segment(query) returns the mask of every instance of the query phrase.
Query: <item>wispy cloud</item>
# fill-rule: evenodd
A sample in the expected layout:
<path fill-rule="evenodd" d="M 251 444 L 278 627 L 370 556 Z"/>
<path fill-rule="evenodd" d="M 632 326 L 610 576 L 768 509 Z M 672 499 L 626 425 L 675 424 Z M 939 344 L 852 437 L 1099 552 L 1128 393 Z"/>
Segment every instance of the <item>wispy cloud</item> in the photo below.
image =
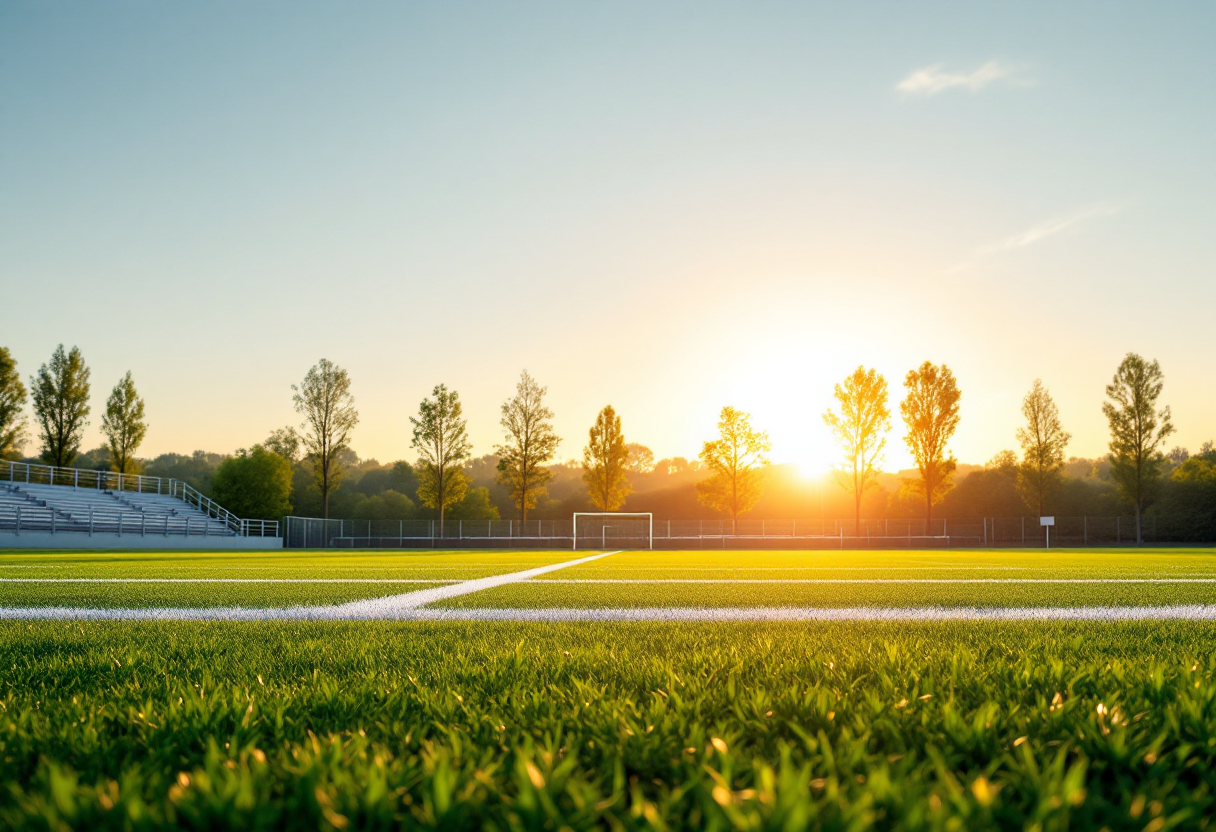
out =
<path fill-rule="evenodd" d="M 1093 219 L 1118 213 L 1125 207 L 1126 202 L 1100 202 L 1071 213 L 1057 216 L 1036 224 L 1022 232 L 1013 235 L 998 243 L 975 250 L 971 259 L 957 264 L 943 272 L 948 275 L 965 272 L 980 264 L 985 258 L 1002 253 L 1033 245 L 1043 240 L 1077 227 Z"/>
<path fill-rule="evenodd" d="M 983 249 L 984 254 L 1020 248 L 1031 245 L 1098 217 L 1113 215 L 1124 207 L 1119 203 L 1103 202 L 1097 203 L 1075 212 L 1055 217 L 1039 223 L 1020 233 L 1014 235 L 996 245 Z"/>
<path fill-rule="evenodd" d="M 1017 74 L 1015 69 L 995 61 L 989 61 L 971 72 L 948 72 L 941 63 L 915 70 L 896 85 L 897 90 L 909 95 L 930 96 L 952 88 L 964 88 L 974 93 L 991 83 L 996 81 L 1013 79 Z"/>

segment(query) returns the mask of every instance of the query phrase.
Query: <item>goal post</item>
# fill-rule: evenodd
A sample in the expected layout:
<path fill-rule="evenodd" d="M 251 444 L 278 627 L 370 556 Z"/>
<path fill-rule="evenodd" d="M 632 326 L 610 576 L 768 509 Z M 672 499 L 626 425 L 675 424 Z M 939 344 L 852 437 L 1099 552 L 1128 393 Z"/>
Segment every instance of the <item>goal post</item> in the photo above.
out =
<path fill-rule="evenodd" d="M 581 538 L 585 546 L 589 543 L 599 543 L 599 548 L 604 549 L 608 548 L 610 541 L 624 541 L 644 544 L 644 548 L 653 549 L 653 513 L 597 512 L 574 512 L 573 517 L 573 549 L 577 550 Z"/>

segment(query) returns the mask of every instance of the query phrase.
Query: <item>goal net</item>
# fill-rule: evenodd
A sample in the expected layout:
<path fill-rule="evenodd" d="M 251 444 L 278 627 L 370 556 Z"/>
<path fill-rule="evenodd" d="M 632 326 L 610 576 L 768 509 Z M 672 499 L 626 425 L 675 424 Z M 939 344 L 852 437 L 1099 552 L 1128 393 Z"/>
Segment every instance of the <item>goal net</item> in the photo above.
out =
<path fill-rule="evenodd" d="M 653 549 L 653 515 L 649 513 L 591 512 L 576 512 L 573 516 L 573 549 L 602 548 L 640 548 Z"/>

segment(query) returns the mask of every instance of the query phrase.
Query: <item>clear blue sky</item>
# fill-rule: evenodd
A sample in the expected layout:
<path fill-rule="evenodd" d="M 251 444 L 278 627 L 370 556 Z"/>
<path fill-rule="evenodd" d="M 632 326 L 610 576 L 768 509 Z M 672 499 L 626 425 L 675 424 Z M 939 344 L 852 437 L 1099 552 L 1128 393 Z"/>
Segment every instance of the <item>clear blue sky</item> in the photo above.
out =
<path fill-rule="evenodd" d="M 866 4 L 724 3 L 500 4 L 6 2 L 0 9 L 0 337 L 28 377 L 60 341 L 81 346 L 94 372 L 94 416 L 86 446 L 96 445 L 107 390 L 129 369 L 147 400 L 151 427 L 143 452 L 235 449 L 295 421 L 288 388 L 322 355 L 351 370 L 362 417 L 354 445 L 363 457 L 410 458 L 408 417 L 437 381 L 461 391 L 479 454 L 498 441 L 498 408 L 524 366 L 549 387 L 566 456 L 577 455 L 597 409 L 610 401 L 622 413 L 626 435 L 664 455 L 695 455 L 725 403 L 745 409 L 773 433 L 775 459 L 822 465 L 830 453 L 820 418 L 835 382 L 861 362 L 885 372 L 897 397 L 904 371 L 926 359 L 951 365 L 963 390 L 963 421 L 953 448 L 962 460 L 978 462 L 1013 444 L 1021 395 L 1041 376 L 1057 398 L 1077 456 L 1104 452 L 1103 387 L 1127 350 L 1161 360 L 1181 445 L 1216 437 L 1216 6 L 1210 3 Z M 888 467 L 907 463 L 896 430 Z"/>

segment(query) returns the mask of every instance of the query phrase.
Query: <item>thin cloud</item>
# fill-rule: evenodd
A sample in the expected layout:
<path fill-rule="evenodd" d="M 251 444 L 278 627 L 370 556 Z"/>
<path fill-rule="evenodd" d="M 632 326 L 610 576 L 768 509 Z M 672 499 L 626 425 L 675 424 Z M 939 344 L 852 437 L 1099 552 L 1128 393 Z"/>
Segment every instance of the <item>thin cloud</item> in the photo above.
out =
<path fill-rule="evenodd" d="M 1033 245 L 1043 240 L 1074 228 L 1094 219 L 1115 214 L 1124 209 L 1125 203 L 1103 202 L 1094 204 L 1072 213 L 1054 217 L 1039 223 L 998 243 L 975 250 L 972 255 L 973 259 L 959 263 L 945 271 L 944 275 L 952 275 L 967 271 L 975 267 L 987 257 Z"/>
<path fill-rule="evenodd" d="M 1112 215 L 1121 210 L 1122 206 L 1114 203 L 1098 203 L 1076 212 L 1052 218 L 1037 224 L 1022 232 L 1008 238 L 1001 243 L 984 250 L 988 252 L 1011 250 L 1031 245 L 1098 217 Z"/>
<path fill-rule="evenodd" d="M 922 68 L 914 71 L 896 85 L 898 91 L 911 95 L 931 96 L 949 89 L 961 87 L 975 93 L 992 82 L 1012 79 L 1016 74 L 1015 70 L 996 61 L 989 61 L 969 73 L 948 72 L 944 70 L 944 65 L 938 64 Z"/>

